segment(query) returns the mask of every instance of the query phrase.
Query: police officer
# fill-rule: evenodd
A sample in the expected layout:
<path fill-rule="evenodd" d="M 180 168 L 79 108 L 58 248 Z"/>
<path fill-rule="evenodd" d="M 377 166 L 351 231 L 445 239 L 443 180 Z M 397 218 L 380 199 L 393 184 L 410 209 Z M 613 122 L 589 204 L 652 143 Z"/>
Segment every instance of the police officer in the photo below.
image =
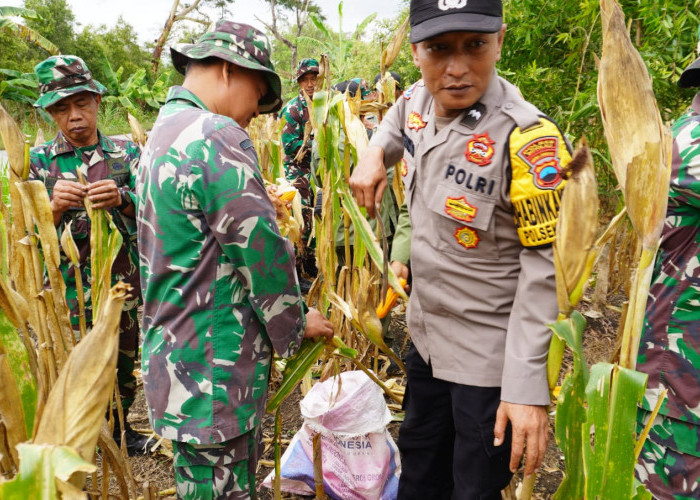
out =
<path fill-rule="evenodd" d="M 673 151 L 669 198 L 666 218 L 652 278 L 636 368 L 649 375 L 646 391 L 638 416 L 639 431 L 647 423 L 662 391 L 668 389 L 667 396 L 643 446 L 635 472 L 637 477 L 657 499 L 700 498 L 700 364 L 698 356 L 698 331 L 700 316 L 697 305 L 700 300 L 700 285 L 697 279 L 700 248 L 700 91 L 692 102 L 690 110 L 673 124 Z M 700 57 L 683 72 L 678 84 L 682 88 L 700 87 Z"/>
<path fill-rule="evenodd" d="M 570 148 L 555 123 L 521 97 L 518 89 L 496 74 L 495 64 L 500 58 L 505 31 L 500 0 L 412 0 L 410 5 L 411 51 L 423 79 L 410 87 L 385 116 L 349 181 L 358 201 L 372 214 L 387 185 L 385 168 L 400 161 L 412 231 L 410 257 L 413 286 L 407 316 L 409 331 L 415 347 L 407 354 L 406 416 L 398 435 L 403 467 L 398 498 L 497 499 L 525 455 L 525 475 L 533 473 L 544 458 L 548 437 L 546 361 L 550 336 L 546 324 L 555 321 L 557 310 L 552 249 L 562 183 L 561 167 L 570 161 Z"/>

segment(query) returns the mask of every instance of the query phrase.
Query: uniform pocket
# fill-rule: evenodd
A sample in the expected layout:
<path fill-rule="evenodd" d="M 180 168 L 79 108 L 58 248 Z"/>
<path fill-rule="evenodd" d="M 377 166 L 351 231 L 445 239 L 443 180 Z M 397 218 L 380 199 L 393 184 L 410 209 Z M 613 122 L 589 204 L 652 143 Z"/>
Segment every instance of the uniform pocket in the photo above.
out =
<path fill-rule="evenodd" d="M 495 200 L 458 187 L 454 185 L 438 184 L 431 194 L 426 193 L 428 207 L 434 215 L 436 236 L 438 241 L 438 248 L 444 252 L 464 257 L 489 260 L 496 260 L 500 257 L 495 236 L 494 223 Z"/>

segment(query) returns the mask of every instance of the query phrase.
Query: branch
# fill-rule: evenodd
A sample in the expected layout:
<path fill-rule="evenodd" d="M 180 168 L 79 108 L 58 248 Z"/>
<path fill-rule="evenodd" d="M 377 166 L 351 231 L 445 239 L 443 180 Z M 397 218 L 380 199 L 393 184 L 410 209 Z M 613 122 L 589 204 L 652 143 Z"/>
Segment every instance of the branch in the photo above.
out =
<path fill-rule="evenodd" d="M 294 44 L 280 33 L 278 31 L 274 26 L 266 23 L 262 20 L 256 16 L 254 16 L 256 20 L 260 22 L 264 26 L 272 32 L 275 37 L 282 42 L 291 49 L 294 47 Z"/>
<path fill-rule="evenodd" d="M 177 13 L 175 17 L 175 21 L 186 19 L 186 16 L 193 10 L 201 3 L 201 0 L 196 0 L 188 7 L 184 8 L 181 12 Z"/>

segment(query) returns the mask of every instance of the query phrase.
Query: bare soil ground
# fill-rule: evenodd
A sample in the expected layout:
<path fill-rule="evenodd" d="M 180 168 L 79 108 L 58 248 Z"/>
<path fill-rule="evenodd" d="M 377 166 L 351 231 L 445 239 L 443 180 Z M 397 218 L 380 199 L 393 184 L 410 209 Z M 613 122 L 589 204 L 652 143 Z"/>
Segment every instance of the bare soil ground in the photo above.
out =
<path fill-rule="evenodd" d="M 612 305 L 605 306 L 596 311 L 584 304 L 582 311 L 586 317 L 588 324 L 584 339 L 584 348 L 589 365 L 602 361 L 610 360 L 614 354 L 616 334 L 619 321 L 619 308 Z M 172 462 L 172 454 L 168 443 L 163 443 L 159 451 L 152 455 L 132 457 L 129 460 L 133 475 L 140 488 L 138 495 L 143 495 L 144 484 L 150 484 L 152 491 L 161 492 L 158 498 L 176 498 L 172 492 L 174 485 Z M 552 433 L 546 456 L 538 475 L 535 491 L 535 499 L 550 499 L 563 478 L 564 470 L 563 456 L 557 446 Z M 299 408 L 300 392 L 298 388 L 293 395 L 282 405 L 283 443 L 288 443 L 303 422 Z M 139 389 L 136 402 L 128 419 L 134 428 L 146 430 L 149 426 L 143 391 Z M 258 470 L 257 480 L 258 486 L 272 469 L 271 465 L 274 459 L 273 448 L 269 445 L 262 457 Z M 395 315 L 391 327 L 396 336 L 402 338 L 406 336 L 405 317 Z M 274 432 L 274 417 L 268 414 L 263 421 L 263 434 L 270 439 Z M 389 430 L 396 441 L 398 437 L 399 422 L 389 424 Z M 271 490 L 261 488 L 259 497 L 263 500 L 272 499 Z M 110 498 L 118 498 L 117 484 L 112 480 L 110 487 Z M 564 360 L 564 370 L 571 366 L 571 359 L 567 356 Z M 293 499 L 302 497 L 283 493 L 283 498 Z"/>

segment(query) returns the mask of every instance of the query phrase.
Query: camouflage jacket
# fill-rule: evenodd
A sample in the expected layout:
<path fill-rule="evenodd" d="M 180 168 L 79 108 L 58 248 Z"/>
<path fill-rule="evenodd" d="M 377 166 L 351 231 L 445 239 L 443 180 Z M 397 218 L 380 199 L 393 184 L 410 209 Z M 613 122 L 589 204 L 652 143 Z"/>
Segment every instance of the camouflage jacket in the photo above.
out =
<path fill-rule="evenodd" d="M 309 110 L 305 99 L 301 92 L 298 96 L 289 101 L 280 113 L 280 118 L 284 118 L 286 123 L 282 131 L 282 142 L 285 156 L 284 159 L 285 171 L 289 180 L 292 181 L 299 175 L 299 171 L 307 175 L 310 173 L 311 161 L 311 155 L 313 136 L 313 131 L 305 148 L 305 152 L 303 158 L 297 162 L 295 158 L 299 150 L 304 144 L 305 125 L 309 122 Z"/>
<path fill-rule="evenodd" d="M 51 199 L 54 186 L 59 179 L 78 181 L 77 170 L 79 169 L 88 182 L 94 182 L 112 177 L 118 187 L 124 187 L 135 201 L 134 191 L 139 153 L 138 147 L 134 142 L 106 137 L 98 132 L 98 142 L 96 146 L 74 148 L 59 131 L 54 140 L 32 149 L 30 160 L 30 174 L 28 178 L 43 181 Z M 136 244 L 136 228 L 135 219 L 124 214 L 116 208 L 110 208 L 110 213 L 123 238 L 124 243 L 113 265 L 113 284 L 120 280 L 131 284 L 136 296 L 139 289 L 138 254 Z M 91 272 L 90 257 L 90 220 L 85 209 L 68 209 L 63 215 L 58 227 L 59 237 L 68 222 L 72 221 L 71 232 L 79 251 L 86 304 L 90 295 Z M 61 252 L 61 269 L 68 289 L 75 289 L 75 270 L 65 254 Z"/>
<path fill-rule="evenodd" d="M 263 415 L 273 347 L 281 357 L 295 353 L 306 325 L 295 271 L 293 247 L 278 231 L 275 212 L 265 190 L 256 154 L 248 133 L 229 118 L 209 112 L 200 99 L 186 89 L 173 86 L 161 110 L 143 152 L 137 181 L 138 203 L 137 221 L 144 307 L 142 326 L 144 337 L 142 350 L 144 386 L 152 428 L 165 438 L 197 444 L 223 443 L 256 427 Z"/>
<path fill-rule="evenodd" d="M 689 112 L 676 121 L 673 127 L 673 153 L 669 200 L 659 251 L 654 268 L 636 369 L 649 374 L 647 389 L 642 407 L 647 410 L 653 409 L 662 390 L 669 389 L 660 413 L 674 419 L 700 425 L 700 310 L 698 306 L 700 302 L 700 93 L 697 93 Z M 700 456 L 700 432 L 691 440 L 683 439 L 692 449 L 682 451 Z"/>

